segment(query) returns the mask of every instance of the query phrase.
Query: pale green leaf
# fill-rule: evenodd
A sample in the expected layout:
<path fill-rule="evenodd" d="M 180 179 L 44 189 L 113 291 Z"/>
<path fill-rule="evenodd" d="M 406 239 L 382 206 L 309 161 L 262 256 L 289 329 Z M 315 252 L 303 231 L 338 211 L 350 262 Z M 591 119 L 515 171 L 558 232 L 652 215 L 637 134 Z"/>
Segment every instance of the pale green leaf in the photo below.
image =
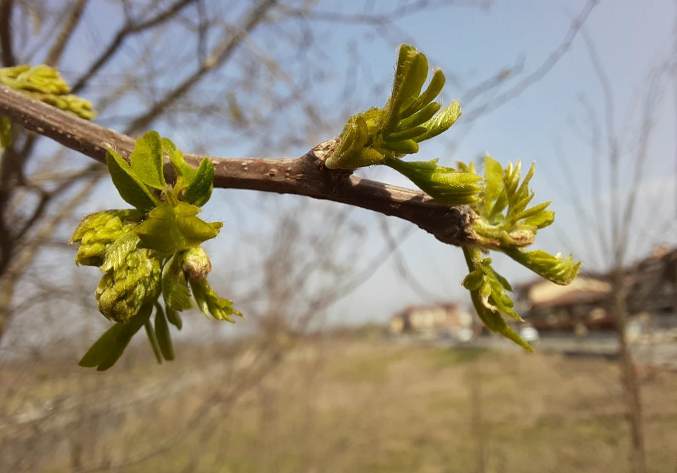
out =
<path fill-rule="evenodd" d="M 106 272 L 112 270 L 117 270 L 123 263 L 128 254 L 136 249 L 139 242 L 139 237 L 133 230 L 128 232 L 113 242 L 107 250 L 105 254 L 105 258 L 101 270 Z"/>
<path fill-rule="evenodd" d="M 494 205 L 504 191 L 503 172 L 502 168 L 499 162 L 487 155 L 484 157 L 485 175 L 485 185 L 486 185 L 484 197 L 485 208 L 487 214 L 491 214 L 493 209 Z"/>
<path fill-rule="evenodd" d="M 140 138 L 136 140 L 135 148 L 130 157 L 130 165 L 136 176 L 148 186 L 158 189 L 162 189 L 166 186 L 165 181 L 163 168 L 164 164 L 160 135 L 155 131 L 149 131 Z"/>
<path fill-rule="evenodd" d="M 155 207 L 158 201 L 150 192 L 139 178 L 135 174 L 127 162 L 110 147 L 107 152 L 106 159 L 108 167 L 112 180 L 120 195 L 124 200 L 141 211 L 147 212 Z"/>
<path fill-rule="evenodd" d="M 438 69 L 436 69 L 433 74 L 428 86 L 424 92 L 415 100 L 402 111 L 402 116 L 407 117 L 411 116 L 415 112 L 421 110 L 433 101 L 441 92 L 445 84 L 446 79 L 442 71 Z"/>
<path fill-rule="evenodd" d="M 559 285 L 568 285 L 574 280 L 582 263 L 578 262 L 574 262 L 573 257 L 562 258 L 559 254 L 553 256 L 546 252 L 539 250 L 535 250 L 526 252 L 518 248 L 502 248 L 501 250 L 513 259 L 523 265 L 545 278 Z"/>
<path fill-rule="evenodd" d="M 168 324 L 161 306 L 158 305 L 157 308 L 155 318 L 155 332 L 160 350 L 165 360 L 169 361 L 174 360 L 174 351 Z"/>
<path fill-rule="evenodd" d="M 214 165 L 208 158 L 204 158 L 201 162 L 196 175 L 192 183 L 187 188 L 184 197 L 185 202 L 200 207 L 204 205 L 210 198 L 213 190 L 214 172 Z"/>
<path fill-rule="evenodd" d="M 478 195 L 483 188 L 481 184 L 482 178 L 475 174 L 460 172 L 448 167 L 437 166 L 437 159 L 425 162 L 416 161 L 410 162 L 395 158 L 391 158 L 384 163 L 409 178 L 415 184 L 441 204 L 448 205 L 457 205 L 468 204 L 476 201 Z"/>
<path fill-rule="evenodd" d="M 193 181 L 197 173 L 197 169 L 189 165 L 185 160 L 182 151 L 178 149 L 172 141 L 167 138 L 162 138 L 161 141 L 162 150 L 167 154 L 178 177 L 183 177 L 183 186 L 189 186 Z"/>
<path fill-rule="evenodd" d="M 165 310 L 168 321 L 173 325 L 179 330 L 181 330 L 183 325 L 181 317 L 179 313 L 170 307 L 166 305 Z"/>
<path fill-rule="evenodd" d="M 405 119 L 401 120 L 394 131 L 398 132 L 412 128 L 422 124 L 430 120 L 441 107 L 441 104 L 435 102 L 427 105 L 419 111 Z"/>
<path fill-rule="evenodd" d="M 455 100 L 446 108 L 440 111 L 439 113 L 429 120 L 421 125 L 426 128 L 426 132 L 415 139 L 418 143 L 432 138 L 442 133 L 451 127 L 462 114 L 459 100 Z"/>
<path fill-rule="evenodd" d="M 197 207 L 180 201 L 176 206 L 166 203 L 161 204 L 151 211 L 147 219 L 138 226 L 136 231 L 141 241 L 140 246 L 158 251 L 165 254 L 170 254 L 196 246 L 209 239 L 213 238 L 218 235 L 221 224 L 217 222 L 210 224 L 194 216 L 201 210 Z"/>
<path fill-rule="evenodd" d="M 81 359 L 79 365 L 85 367 L 97 367 L 98 372 L 110 369 L 120 357 L 129 343 L 134 334 L 136 334 L 149 318 L 152 310 L 152 304 L 146 304 L 140 308 L 142 309 L 126 323 L 116 323 L 109 329 L 98 339 Z"/>
<path fill-rule="evenodd" d="M 162 294 L 165 302 L 168 308 L 179 311 L 191 308 L 190 290 L 187 283 L 185 275 L 179 264 L 176 254 L 168 260 L 163 269 L 161 282 Z M 169 309 L 167 314 L 169 317 Z"/>
<path fill-rule="evenodd" d="M 156 335 L 153 328 L 152 324 L 149 319 L 145 322 L 144 327 L 149 341 L 157 362 L 158 364 L 162 364 L 162 356 Z"/>
<path fill-rule="evenodd" d="M 417 142 L 411 139 L 407 139 L 402 141 L 392 142 L 387 142 L 383 143 L 383 148 L 390 151 L 393 151 L 399 154 L 414 154 L 418 152 L 419 146 Z"/>

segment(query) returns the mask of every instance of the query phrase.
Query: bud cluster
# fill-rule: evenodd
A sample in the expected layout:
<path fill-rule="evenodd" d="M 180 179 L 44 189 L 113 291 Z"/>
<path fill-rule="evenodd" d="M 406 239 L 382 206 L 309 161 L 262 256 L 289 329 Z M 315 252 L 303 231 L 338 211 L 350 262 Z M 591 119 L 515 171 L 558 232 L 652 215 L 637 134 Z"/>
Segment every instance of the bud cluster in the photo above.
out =
<path fill-rule="evenodd" d="M 232 301 L 220 297 L 206 281 L 213 264 L 200 244 L 217 236 L 222 226 L 222 222 L 206 222 L 198 217 L 202 205 L 209 200 L 213 189 L 214 165 L 208 158 L 204 158 L 197 169 L 185 162 L 183 154 L 171 141 L 155 132 L 148 132 L 138 140 L 128 160 L 109 148 L 106 160 L 113 183 L 124 200 L 136 208 L 128 210 L 109 210 L 88 215 L 81 222 L 70 239 L 70 243 L 80 243 L 75 259 L 78 265 L 96 266 L 104 273 L 97 286 L 95 293 L 98 309 L 108 319 L 115 322 L 92 346 L 80 361 L 81 366 L 92 367 L 102 370 L 110 368 L 122 354 L 132 337 L 143 327 L 158 362 L 174 360 L 174 354 L 169 325 L 181 330 L 183 324 L 179 313 L 195 305 L 208 316 L 233 322 L 233 316 L 243 316 L 232 305 Z M 176 178 L 175 182 L 167 182 L 164 175 L 165 155 L 173 166 Z"/>
<path fill-rule="evenodd" d="M 160 289 L 160 262 L 155 258 L 150 257 L 148 249 L 137 249 L 127 254 L 122 263 L 118 268 L 107 272 L 101 279 L 96 289 L 96 298 L 99 311 L 107 318 L 114 321 L 123 323 L 129 320 L 138 313 L 141 307 L 145 302 L 158 296 Z"/>
<path fill-rule="evenodd" d="M 76 264 L 88 266 L 103 266 L 106 253 L 111 244 L 134 229 L 142 215 L 137 210 L 109 210 L 88 215 L 81 222 L 70 239 L 70 243 L 80 243 L 76 256 Z"/>
<path fill-rule="evenodd" d="M 0 69 L 0 83 L 13 89 L 21 92 L 35 99 L 76 115 L 84 119 L 91 120 L 97 115 L 90 101 L 71 94 L 69 86 L 56 69 L 46 65 L 31 66 L 27 65 L 19 65 Z"/>

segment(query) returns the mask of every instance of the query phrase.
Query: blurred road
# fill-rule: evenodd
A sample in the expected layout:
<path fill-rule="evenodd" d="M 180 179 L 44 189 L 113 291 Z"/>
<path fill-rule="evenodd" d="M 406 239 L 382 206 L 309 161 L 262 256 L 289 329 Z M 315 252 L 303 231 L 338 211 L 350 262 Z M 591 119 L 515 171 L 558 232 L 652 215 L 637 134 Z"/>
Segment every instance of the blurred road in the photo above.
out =
<path fill-rule="evenodd" d="M 535 345 L 539 351 L 546 353 L 563 353 L 570 356 L 599 356 L 613 358 L 618 357 L 618 342 L 615 334 L 594 335 L 584 338 L 580 338 L 566 334 L 544 335 Z M 672 369 L 677 369 L 677 342 L 671 341 L 653 341 L 649 339 L 631 345 L 634 359 L 637 363 L 668 367 Z M 507 351 L 520 351 L 519 347 L 502 337 L 492 336 L 485 336 L 475 340 L 469 345 Z"/>

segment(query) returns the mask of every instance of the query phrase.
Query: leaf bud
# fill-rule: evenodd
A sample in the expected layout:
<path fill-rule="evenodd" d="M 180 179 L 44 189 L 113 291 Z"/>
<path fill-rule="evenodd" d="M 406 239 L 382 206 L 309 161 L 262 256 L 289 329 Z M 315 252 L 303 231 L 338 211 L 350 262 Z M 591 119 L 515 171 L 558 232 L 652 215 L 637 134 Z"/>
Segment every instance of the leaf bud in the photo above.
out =
<path fill-rule="evenodd" d="M 95 293 L 99 311 L 107 318 L 114 321 L 123 323 L 135 316 L 145 302 L 157 296 L 160 290 L 160 264 L 158 260 L 149 256 L 149 251 L 145 249 L 136 249 L 126 255 L 125 259 L 117 269 L 107 272 L 99 282 Z"/>
<path fill-rule="evenodd" d="M 212 269 L 212 265 L 208 256 L 202 247 L 198 246 L 185 251 L 183 258 L 182 268 L 189 281 L 197 281 L 205 279 Z"/>

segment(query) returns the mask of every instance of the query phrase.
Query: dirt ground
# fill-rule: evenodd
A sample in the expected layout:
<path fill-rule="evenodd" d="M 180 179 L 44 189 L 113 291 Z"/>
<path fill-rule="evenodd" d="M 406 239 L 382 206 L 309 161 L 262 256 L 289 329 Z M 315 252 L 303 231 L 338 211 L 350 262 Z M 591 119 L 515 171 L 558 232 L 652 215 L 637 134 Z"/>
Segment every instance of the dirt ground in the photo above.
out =
<path fill-rule="evenodd" d="M 627 472 L 628 432 L 617 363 L 599 358 L 568 358 L 558 355 L 495 352 L 490 350 L 395 345 L 378 340 L 339 338 L 299 342 L 289 352 L 264 359 L 253 349 L 179 347 L 179 361 L 157 367 L 141 349 L 106 374 L 78 368 L 72 359 L 46 361 L 40 364 L 6 363 L 0 370 L 0 471 L 235 472 Z M 648 465 L 651 472 L 677 472 L 677 372 L 646 368 L 641 374 Z"/>

